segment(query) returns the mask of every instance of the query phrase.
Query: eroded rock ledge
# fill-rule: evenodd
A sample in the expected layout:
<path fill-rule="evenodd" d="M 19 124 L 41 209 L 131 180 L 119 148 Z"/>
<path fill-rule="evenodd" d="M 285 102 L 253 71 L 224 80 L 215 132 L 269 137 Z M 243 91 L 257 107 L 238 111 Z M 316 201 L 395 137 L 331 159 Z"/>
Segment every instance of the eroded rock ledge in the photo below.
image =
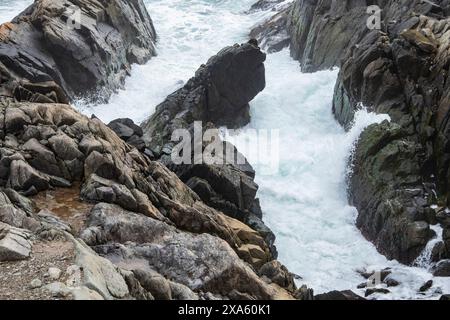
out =
<path fill-rule="evenodd" d="M 0 26 L 0 50 L 1 96 L 13 96 L 20 101 L 49 102 L 66 103 L 77 96 L 108 99 L 110 94 L 122 86 L 125 78 L 130 72 L 131 64 L 136 63 L 143 64 L 155 54 L 156 33 L 149 15 L 142 0 L 124 0 L 102 1 L 92 0 L 80 1 L 66 0 L 62 1 L 38 0 L 12 21 Z"/>

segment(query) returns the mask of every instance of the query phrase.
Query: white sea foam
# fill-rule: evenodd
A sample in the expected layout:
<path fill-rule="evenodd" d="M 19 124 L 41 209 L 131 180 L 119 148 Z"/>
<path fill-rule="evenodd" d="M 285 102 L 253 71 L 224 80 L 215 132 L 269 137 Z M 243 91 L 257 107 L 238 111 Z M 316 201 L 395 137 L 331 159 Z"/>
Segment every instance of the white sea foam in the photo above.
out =
<path fill-rule="evenodd" d="M 337 71 L 325 71 L 312 74 L 302 74 L 298 63 L 290 58 L 288 49 L 278 53 L 269 55 L 266 63 L 267 87 L 251 104 L 252 121 L 249 127 L 257 129 L 280 129 L 280 169 L 277 175 L 263 175 L 257 166 L 257 181 L 260 186 L 259 195 L 265 215 L 264 219 L 277 236 L 277 246 L 280 253 L 279 259 L 293 272 L 302 276 L 304 281 L 318 293 L 334 290 L 352 289 L 361 294 L 355 287 L 365 280 L 355 271 L 359 269 L 380 270 L 391 266 L 394 278 L 402 283 L 399 287 L 391 288 L 392 294 L 372 296 L 381 299 L 402 299 L 439 298 L 438 288 L 445 293 L 450 293 L 449 279 L 434 277 L 435 285 L 425 296 L 418 293 L 418 288 L 433 276 L 425 268 L 406 267 L 379 254 L 371 243 L 366 241 L 355 226 L 356 209 L 348 205 L 346 190 L 347 163 L 355 141 L 368 125 L 386 120 L 386 116 L 373 114 L 363 110 L 357 113 L 354 127 L 347 133 L 335 121 L 331 112 L 331 102 Z M 144 66 L 134 66 L 131 77 L 127 79 L 125 90 L 113 95 L 109 104 L 89 106 L 80 102 L 76 105 L 88 115 L 94 113 L 106 122 L 118 117 L 130 117 L 139 122 L 151 114 L 158 103 L 188 80 L 199 66 L 224 46 L 247 40 L 248 31 L 252 25 L 271 14 L 270 12 L 247 15 L 242 14 L 256 0 L 146 0 L 147 5 L 159 35 L 158 56 Z M 0 1 L 0 19 L 11 19 L 15 14 L 8 12 L 9 3 L 18 3 L 13 9 L 20 13 L 20 6 L 30 1 Z M 244 142 L 247 137 L 244 130 L 237 138 L 237 145 Z"/>
<path fill-rule="evenodd" d="M 244 10 L 248 9 L 253 1 L 219 0 L 210 1 L 200 0 L 146 0 L 148 9 L 158 34 L 158 56 L 152 59 L 145 66 L 133 66 L 133 76 L 127 80 L 126 89 L 113 96 L 109 103 L 92 107 L 82 103 L 78 104 L 80 110 L 89 115 L 93 113 L 106 122 L 121 116 L 128 116 L 139 122 L 152 114 L 156 105 L 163 101 L 168 94 L 183 86 L 188 79 L 193 76 L 198 67 L 225 46 L 248 40 L 248 31 L 254 23 L 269 13 L 260 13 L 250 16 L 246 16 L 242 14 Z"/>
<path fill-rule="evenodd" d="M 303 277 L 302 283 L 308 284 L 318 293 L 334 290 L 352 289 L 363 295 L 363 292 L 355 287 L 366 280 L 356 273 L 356 269 L 381 270 L 387 267 L 393 268 L 393 277 L 402 283 L 400 287 L 390 288 L 392 295 L 374 295 L 373 298 L 384 299 L 437 298 L 439 294 L 434 294 L 433 289 L 425 295 L 418 294 L 418 288 L 433 276 L 423 268 L 412 268 L 404 266 L 395 261 L 389 261 L 377 252 L 376 248 L 363 237 L 355 225 L 357 210 L 348 205 L 346 180 L 348 163 L 354 144 L 367 126 L 389 120 L 389 116 L 370 113 L 363 109 L 356 113 L 354 125 L 349 132 L 345 132 L 334 119 L 331 110 L 331 104 L 337 71 L 324 71 L 311 74 L 302 74 L 297 62 L 291 60 L 287 49 L 279 53 L 269 55 L 266 64 L 267 87 L 252 103 L 252 123 L 248 126 L 255 129 L 267 128 L 280 129 L 280 172 L 276 175 L 261 175 L 257 169 L 257 181 L 260 186 L 259 196 L 265 215 L 264 219 L 277 236 L 277 245 L 280 254 L 279 258 L 293 272 Z M 436 285 L 446 291 L 450 285 L 444 278 L 435 280 Z M 240 139 L 234 139 L 237 147 L 247 139 L 243 130 Z M 245 154 L 251 159 L 257 159 L 257 155 Z"/>
<path fill-rule="evenodd" d="M 0 0 L 0 23 L 2 23 L 7 22 L 11 20 L 20 13 L 27 7 L 34 2 L 32 1 L 34 0 Z"/>

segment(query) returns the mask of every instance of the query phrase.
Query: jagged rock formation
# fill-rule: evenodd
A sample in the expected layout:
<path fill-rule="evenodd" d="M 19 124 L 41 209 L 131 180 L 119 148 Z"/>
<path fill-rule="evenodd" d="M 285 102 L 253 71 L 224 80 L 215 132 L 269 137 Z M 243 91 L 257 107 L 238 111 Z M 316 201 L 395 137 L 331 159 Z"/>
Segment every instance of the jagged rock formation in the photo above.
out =
<path fill-rule="evenodd" d="M 144 63 L 153 53 L 154 29 L 141 0 L 123 1 L 81 1 L 81 29 L 75 31 L 67 26 L 69 1 L 55 2 L 39 0 L 11 23 L 1 26 L 0 59 L 2 73 L 0 111 L 0 254 L 2 260 L 26 259 L 21 262 L 28 275 L 36 268 L 33 261 L 46 260 L 45 251 L 50 249 L 49 256 L 57 256 L 60 247 L 70 266 L 65 266 L 64 283 L 60 271 L 52 272 L 55 282 L 45 284 L 39 279 L 33 279 L 26 287 L 47 292 L 51 296 L 59 298 L 90 299 L 282 299 L 304 298 L 307 287 L 298 292 L 289 277 L 288 271 L 280 264 L 274 262 L 273 251 L 260 232 L 208 205 L 161 162 L 152 161 L 158 153 L 147 148 L 143 139 L 143 130 L 126 118 L 114 121 L 107 126 L 98 119 L 83 116 L 66 103 L 78 93 L 87 93 L 100 85 L 112 90 L 119 87 L 132 62 Z M 207 109 L 198 108 L 202 120 L 241 126 L 248 121 L 248 103 L 264 86 L 264 54 L 250 44 L 225 49 L 199 70 L 197 79 L 190 82 Z M 40 210 L 30 197 L 62 188 L 79 189 L 78 202 L 93 204 L 78 207 L 90 212 L 77 212 L 77 229 L 68 224 L 66 215 L 59 217 L 49 209 Z M 248 172 L 254 173 L 251 168 L 237 169 L 231 179 L 248 179 L 248 187 L 233 184 L 239 191 L 237 201 L 248 206 L 255 203 L 256 186 Z M 41 247 L 46 242 L 44 253 L 34 252 L 34 246 Z M 51 200 L 58 202 L 57 206 L 65 205 L 64 197 Z M 195 94 L 185 91 L 186 104 Z M 136 265 L 134 258 L 145 263 Z M 258 272 L 263 266 L 263 276 Z"/>
<path fill-rule="evenodd" d="M 29 240 L 29 233 L 22 229 L 16 228 L 4 223 L 0 223 L 0 261 L 10 261 L 26 259 L 30 256 L 31 248 L 32 244 Z"/>
<path fill-rule="evenodd" d="M 99 91 L 101 97 L 107 99 L 111 93 L 121 87 L 133 63 L 144 63 L 155 54 L 154 43 L 156 39 L 156 33 L 142 0 L 130 0 L 98 1 L 94 0 L 80 1 L 66 0 L 62 1 L 38 0 L 11 22 L 0 25 L 0 53 L 1 95 L 12 96 L 21 101 L 66 103 L 77 96 L 91 96 Z"/>
<path fill-rule="evenodd" d="M 450 1 L 435 2 L 410 0 L 394 1 L 318 1 L 296 0 L 287 14 L 286 30 L 290 36 L 291 55 L 300 62 L 303 71 L 312 72 L 336 66 L 341 68 L 335 91 L 333 110 L 337 120 L 347 129 L 351 126 L 355 112 L 363 105 L 373 111 L 389 114 L 393 122 L 371 126 L 362 136 L 357 145 L 353 166 L 354 172 L 350 180 L 350 199 L 359 211 L 358 226 L 367 238 L 375 243 L 380 251 L 389 257 L 409 264 L 413 261 L 433 235 L 428 224 L 436 224 L 436 211 L 431 208 L 432 204 L 448 205 L 450 177 L 448 171 L 450 157 L 447 149 L 448 141 L 449 72 Z M 369 5 L 378 5 L 381 9 L 381 30 L 371 30 L 366 26 L 370 15 L 366 12 Z M 449 257 L 450 248 L 441 243 L 439 251 L 442 258 Z"/>
<path fill-rule="evenodd" d="M 255 44 L 248 43 L 223 49 L 198 70 L 193 78 L 189 80 L 185 86 L 172 94 L 156 108 L 155 114 L 142 124 L 143 131 L 149 154 L 158 159 L 179 176 L 181 180 L 197 193 L 202 200 L 210 206 L 249 225 L 263 236 L 271 249 L 273 255 L 276 256 L 276 250 L 273 245 L 275 238 L 272 232 L 263 224 L 261 210 L 256 196 L 258 187 L 254 181 L 255 172 L 246 160 L 240 164 L 235 161 L 231 163 L 225 161 L 230 150 L 237 156 L 238 152 L 229 142 L 223 142 L 223 164 L 196 163 L 195 154 L 195 145 L 191 150 L 193 154 L 186 157 L 191 160 L 190 164 L 175 164 L 172 160 L 172 152 L 179 141 L 172 141 L 172 134 L 177 129 L 186 129 L 194 135 L 194 121 L 203 121 L 203 128 L 199 128 L 201 136 L 206 130 L 225 125 L 232 128 L 240 127 L 250 122 L 249 103 L 265 86 L 265 71 L 264 66 L 265 56 Z M 206 146 L 205 141 L 195 141 L 200 143 L 203 152 Z M 218 131 L 214 136 L 217 141 L 221 140 Z"/>
<path fill-rule="evenodd" d="M 337 119 L 347 128 L 359 103 L 377 112 L 390 114 L 395 138 L 386 133 L 370 157 L 366 156 L 372 164 L 357 165 L 351 184 L 351 198 L 360 211 L 359 226 L 368 238 L 376 242 L 381 251 L 391 257 L 409 263 L 416 257 L 432 235 L 427 228 L 427 224 L 436 224 L 435 211 L 429 207 L 437 202 L 443 205 L 448 204 L 448 170 L 449 155 L 444 146 L 447 138 L 445 117 L 450 89 L 448 82 L 448 68 L 450 59 L 449 42 L 450 23 L 442 8 L 410 2 L 402 4 L 411 11 L 403 12 L 393 3 L 386 5 L 384 12 L 385 30 L 366 32 L 357 45 L 351 47 L 343 57 L 343 62 L 335 92 L 334 111 Z M 372 135 L 363 135 L 358 145 L 358 149 L 366 148 L 377 137 L 375 133 L 384 127 L 371 128 Z M 379 169 L 374 173 L 376 182 L 368 186 L 368 181 L 361 172 L 366 171 L 379 159 Z M 364 185 L 380 194 L 368 205 L 366 199 L 370 195 L 358 188 Z M 390 188 L 374 187 L 375 183 L 381 185 L 383 170 L 390 176 Z M 402 130 L 395 130 L 395 124 L 399 124 Z M 397 19 L 397 24 L 392 23 L 392 19 Z M 395 227 L 390 224 L 395 219 Z"/>
<path fill-rule="evenodd" d="M 180 279 L 176 275 L 186 271 L 181 252 L 194 252 L 199 245 L 199 258 L 191 262 L 206 264 L 205 252 L 218 254 L 214 261 L 219 267 L 223 276 L 213 279 L 205 273 L 204 287 L 198 288 L 191 286 L 191 290 L 219 293 L 224 297 L 259 298 L 288 298 L 290 294 L 275 284 L 268 284 L 260 279 L 255 272 L 266 263 L 272 260 L 272 256 L 264 240 L 258 233 L 242 223 L 204 204 L 196 194 L 179 180 L 177 176 L 159 163 L 151 161 L 137 150 L 124 142 L 110 129 L 96 118 L 90 119 L 81 115 L 69 106 L 60 104 L 42 104 L 10 101 L 4 103 L 1 110 L 4 138 L 1 142 L 2 186 L 11 188 L 2 190 L 1 220 L 16 227 L 27 229 L 38 235 L 49 238 L 67 235 L 72 230 L 56 220 L 37 213 L 33 202 L 17 193 L 31 194 L 51 188 L 67 187 L 77 181 L 82 181 L 80 195 L 84 200 L 114 204 L 119 206 L 100 204 L 92 210 L 82 238 L 89 244 L 98 246 L 99 252 L 108 257 L 107 248 L 115 249 L 114 243 L 128 246 L 129 253 L 136 250 L 136 255 L 154 265 L 153 270 L 168 276 L 172 274 L 175 290 L 180 290 Z M 184 237 L 175 251 L 171 251 L 171 240 L 164 254 L 168 261 L 152 260 L 152 255 L 145 255 L 142 250 L 162 249 L 164 239 L 157 237 L 161 232 L 171 239 Z M 128 293 L 122 290 L 117 294 L 108 295 L 103 289 L 93 289 L 104 298 L 126 298 Z M 241 275 L 238 282 L 235 277 L 237 273 Z M 180 265 L 173 265 L 179 259 Z"/>
<path fill-rule="evenodd" d="M 117 119 L 112 121 L 107 126 L 112 129 L 120 138 L 129 144 L 135 147 L 140 151 L 144 152 L 146 148 L 146 144 L 142 137 L 143 137 L 143 132 L 142 128 L 134 123 L 132 119 L 126 118 L 121 119 Z"/>

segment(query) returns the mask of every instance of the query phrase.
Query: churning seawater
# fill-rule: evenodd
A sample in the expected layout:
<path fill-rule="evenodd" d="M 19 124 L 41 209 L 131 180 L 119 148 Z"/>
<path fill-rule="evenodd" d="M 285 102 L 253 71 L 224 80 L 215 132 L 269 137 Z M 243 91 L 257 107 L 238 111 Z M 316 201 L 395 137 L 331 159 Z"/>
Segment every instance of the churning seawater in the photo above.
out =
<path fill-rule="evenodd" d="M 416 268 L 404 266 L 379 254 L 371 243 L 366 241 L 355 226 L 356 209 L 348 205 L 346 180 L 348 160 L 355 142 L 364 128 L 373 123 L 385 120 L 385 116 L 372 114 L 365 111 L 358 112 L 354 126 L 349 132 L 345 132 L 334 119 L 331 110 L 331 103 L 337 71 L 324 71 L 311 74 L 302 74 L 298 63 L 290 58 L 288 50 L 267 56 L 266 67 L 267 88 L 251 103 L 252 123 L 247 127 L 255 129 L 278 129 L 280 135 L 279 158 L 279 169 L 276 174 L 266 175 L 259 171 L 257 163 L 257 181 L 260 186 L 259 195 L 264 213 L 264 220 L 276 234 L 280 260 L 293 272 L 301 276 L 300 284 L 305 283 L 319 293 L 335 290 L 351 289 L 363 295 L 355 286 L 365 281 L 355 270 L 360 269 L 380 270 L 389 267 L 393 269 L 393 275 L 402 285 L 390 289 L 392 293 L 388 295 L 373 295 L 374 299 L 411 299 L 439 298 L 439 291 L 450 292 L 449 280 L 436 277 L 434 289 L 424 295 L 418 293 L 419 287 L 433 276 L 424 268 Z M 256 0 L 144 0 L 158 32 L 158 55 L 143 66 L 134 66 L 131 77 L 127 79 L 125 89 L 115 94 L 107 104 L 92 106 L 79 101 L 75 106 L 88 115 L 93 113 L 106 122 L 119 117 L 129 117 L 139 122 L 151 115 L 155 108 L 166 96 L 182 86 L 194 73 L 197 68 L 223 47 L 247 40 L 249 30 L 253 25 L 269 16 L 272 12 L 262 12 L 249 15 L 243 13 Z M 29 1 L 14 0 L 0 1 L 0 20 L 6 21 L 22 10 Z M 235 138 L 237 147 L 245 153 L 244 145 L 252 138 L 244 131 Z M 251 152 L 246 154 L 251 161 L 257 158 Z"/>

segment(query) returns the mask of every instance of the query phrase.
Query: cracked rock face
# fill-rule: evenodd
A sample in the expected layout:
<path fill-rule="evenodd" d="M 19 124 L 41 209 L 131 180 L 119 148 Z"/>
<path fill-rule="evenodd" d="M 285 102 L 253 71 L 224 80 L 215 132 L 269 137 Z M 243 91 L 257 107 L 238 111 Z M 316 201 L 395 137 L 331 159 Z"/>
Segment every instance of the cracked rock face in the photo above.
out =
<path fill-rule="evenodd" d="M 225 241 L 205 233 L 201 234 L 194 234 L 180 231 L 175 228 L 157 220 L 125 211 L 117 206 L 105 204 L 99 204 L 92 210 L 87 224 L 88 228 L 83 232 L 82 238 L 98 252 L 124 268 L 128 266 L 135 267 L 137 271 L 133 271 L 140 281 L 146 276 L 142 273 L 156 272 L 192 290 L 224 295 L 239 295 L 262 299 L 276 298 L 284 292 L 278 288 L 268 285 L 258 278 L 254 272 L 245 264 L 238 257 Z M 156 294 L 153 290 L 154 298 L 170 298 L 162 292 Z M 149 283 L 144 288 L 153 287 L 156 285 Z M 171 291 L 165 288 L 164 292 Z"/>
<path fill-rule="evenodd" d="M 27 259 L 30 255 L 32 247 L 32 243 L 29 239 L 31 234 L 26 230 L 13 227 L 4 223 L 0 223 L 0 262 L 7 261 L 11 261 Z"/>
<path fill-rule="evenodd" d="M 161 162 L 156 162 L 143 139 L 143 130 L 128 119 L 120 119 L 107 126 L 98 119 L 85 117 L 66 103 L 79 92 L 88 93 L 103 85 L 108 92 L 118 88 L 132 63 L 144 63 L 153 53 L 154 30 L 141 0 L 85 1 L 78 4 L 82 11 L 79 31 L 66 28 L 69 0 L 59 2 L 38 0 L 12 23 L 0 26 L 0 69 L 1 73 L 0 128 L 0 238 L 1 257 L 8 255 L 8 259 L 26 258 L 32 249 L 30 239 L 36 240 L 36 247 L 44 242 L 52 243 L 47 250 L 54 251 L 61 243 L 70 257 L 66 283 L 63 277 L 52 283 L 38 279 L 34 283 L 54 297 L 84 299 L 294 299 L 294 288 L 280 279 L 286 276 L 282 268 L 270 274 L 271 278 L 257 276 L 257 270 L 274 259 L 270 229 L 261 227 L 261 213 L 254 198 L 258 187 L 253 183 L 254 171 L 248 164 L 234 169 L 221 183 L 235 188 L 232 210 L 240 214 L 247 214 L 251 205 L 255 218 L 247 225 L 209 204 L 222 201 L 217 190 L 210 191 L 218 200 L 206 202 Z M 240 125 L 248 120 L 248 103 L 264 86 L 264 54 L 252 43 L 226 48 L 199 69 L 188 90 L 181 93 L 180 98 L 191 111 L 195 109 L 205 121 L 219 121 L 219 112 L 229 115 Z M 72 201 L 93 203 L 71 207 L 71 211 L 92 211 L 85 222 L 86 212 L 79 212 L 76 230 L 69 225 L 71 219 L 50 210 L 40 210 L 29 197 L 38 194 L 53 202 L 53 208 L 60 208 Z M 27 43 L 23 51 L 30 63 L 18 58 L 18 51 Z M 70 187 L 70 197 L 54 197 L 65 189 Z M 85 242 L 76 238 L 79 230 Z M 204 102 L 205 109 L 200 108 L 199 102 Z M 177 104 L 172 111 L 179 113 Z M 58 53 L 65 53 L 65 61 Z M 95 252 L 86 243 L 95 247 Z M 197 93 L 188 92 L 195 88 Z"/>
<path fill-rule="evenodd" d="M 38 213 L 32 201 L 20 194 L 70 186 L 78 181 L 82 180 L 80 196 L 88 201 L 103 202 L 94 208 L 82 233 L 83 239 L 108 260 L 102 260 L 82 243 L 75 243 L 81 250 L 77 263 L 84 266 L 83 287 L 75 288 L 54 284 L 47 289 L 59 295 L 70 294 L 76 298 L 127 299 L 131 297 L 146 299 L 155 298 L 208 298 L 207 294 L 218 297 L 271 299 L 280 298 L 292 298 L 292 294 L 280 287 L 284 282 L 277 280 L 270 284 L 263 281 L 254 271 L 273 259 L 264 237 L 248 226 L 207 205 L 172 172 L 160 163 L 151 161 L 137 150 L 124 142 L 110 129 L 97 119 L 90 119 L 80 114 L 68 105 L 9 102 L 2 105 L 1 113 L 4 117 L 11 112 L 19 116 L 7 118 L 22 123 L 22 127 L 14 127 L 3 121 L 3 133 L 16 139 L 14 145 L 2 140 L 0 147 L 2 170 L 2 185 L 16 188 L 4 188 L 0 194 L 1 221 L 29 230 L 41 238 L 48 240 L 66 238 L 74 230 L 45 210 Z M 164 284 L 166 291 L 160 292 L 155 289 L 161 276 L 170 278 Z M 135 267 L 135 261 L 146 261 L 146 265 L 152 265 L 153 269 Z M 11 248 L 8 241 L 8 247 L 24 257 L 28 254 L 25 249 Z M 156 272 L 162 276 L 140 274 L 139 272 Z M 46 168 L 40 165 L 46 161 L 54 166 Z M 196 270 L 195 274 L 186 274 L 186 270 Z M 209 269 L 200 267 L 210 263 Z M 111 267 L 109 260 L 118 266 Z"/>
<path fill-rule="evenodd" d="M 62 1 L 38 0 L 11 22 L 3 24 L 0 28 L 0 70 L 3 95 L 14 96 L 17 100 L 45 103 L 57 102 L 64 103 L 78 96 L 85 96 L 100 90 L 101 97 L 107 99 L 111 93 L 121 87 L 133 63 L 143 64 L 155 54 L 156 33 L 142 0 L 82 1 L 66 0 Z"/>

